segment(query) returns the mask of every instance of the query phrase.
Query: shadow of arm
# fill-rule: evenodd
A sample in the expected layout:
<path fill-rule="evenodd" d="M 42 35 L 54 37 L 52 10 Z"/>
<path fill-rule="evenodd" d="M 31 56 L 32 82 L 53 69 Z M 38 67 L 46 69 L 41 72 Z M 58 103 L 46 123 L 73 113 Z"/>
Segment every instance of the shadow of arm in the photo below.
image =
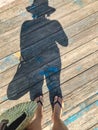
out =
<path fill-rule="evenodd" d="M 56 37 L 56 41 L 61 45 L 64 46 L 68 46 L 68 38 L 62 27 L 58 21 L 58 25 L 60 29 L 57 33 Z"/>

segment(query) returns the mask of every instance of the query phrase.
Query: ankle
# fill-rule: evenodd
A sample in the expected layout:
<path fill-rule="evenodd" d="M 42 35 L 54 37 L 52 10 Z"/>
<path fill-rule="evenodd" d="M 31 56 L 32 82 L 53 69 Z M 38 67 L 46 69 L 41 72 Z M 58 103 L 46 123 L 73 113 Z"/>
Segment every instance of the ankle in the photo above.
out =
<path fill-rule="evenodd" d="M 61 118 L 59 117 L 55 118 L 57 117 L 54 118 L 54 123 L 60 122 L 61 120 Z"/>
<path fill-rule="evenodd" d="M 61 116 L 57 114 L 54 114 L 53 119 L 54 117 L 54 121 L 61 120 Z"/>

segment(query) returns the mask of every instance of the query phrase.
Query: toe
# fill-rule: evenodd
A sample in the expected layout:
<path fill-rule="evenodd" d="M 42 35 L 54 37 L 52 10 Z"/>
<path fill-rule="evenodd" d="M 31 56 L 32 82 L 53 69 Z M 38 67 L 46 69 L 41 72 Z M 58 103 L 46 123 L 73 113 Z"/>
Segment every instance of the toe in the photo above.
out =
<path fill-rule="evenodd" d="M 42 103 L 43 105 L 43 96 L 40 96 L 38 97 L 33 101 L 38 102 L 40 100 Z M 40 102 L 37 104 L 40 105 Z"/>
<path fill-rule="evenodd" d="M 54 100 L 54 104 L 58 99 L 58 96 L 55 96 Z"/>
<path fill-rule="evenodd" d="M 39 99 L 43 104 L 43 96 L 40 96 Z"/>
<path fill-rule="evenodd" d="M 58 97 L 58 100 L 61 104 L 62 102 L 62 98 Z"/>

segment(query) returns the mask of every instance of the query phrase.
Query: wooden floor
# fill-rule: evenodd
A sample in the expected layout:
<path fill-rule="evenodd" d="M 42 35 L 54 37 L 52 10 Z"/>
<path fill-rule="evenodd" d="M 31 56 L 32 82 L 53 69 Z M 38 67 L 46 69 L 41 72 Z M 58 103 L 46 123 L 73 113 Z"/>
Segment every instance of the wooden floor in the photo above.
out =
<path fill-rule="evenodd" d="M 58 43 L 57 44 L 60 51 L 60 57 L 56 56 L 55 61 L 61 60 L 61 68 L 60 80 L 60 84 L 64 99 L 64 107 L 62 117 L 63 120 L 70 130 L 98 130 L 98 0 L 49 0 L 49 5 L 57 10 L 49 16 L 48 19 L 58 21 L 68 39 L 68 46 L 64 47 Z M 16 90 L 17 84 L 22 83 L 21 86 L 23 87 L 27 85 L 27 79 L 23 75 L 17 76 L 14 80 L 13 79 L 14 77 L 17 71 L 17 68 L 20 62 L 21 49 L 20 44 L 20 37 L 21 29 L 23 22 L 27 21 L 32 19 L 31 14 L 25 10 L 26 7 L 32 4 L 32 0 L 16 0 L 12 1 L 8 0 L 10 1 L 7 5 L 1 2 L 0 9 L 0 115 L 4 111 L 13 106 L 21 102 L 29 101 L 30 99 L 29 92 L 26 93 L 20 98 L 16 100 L 12 100 L 8 99 L 7 93 L 9 85 L 10 85 L 12 80 L 13 81 L 13 85 Z M 46 130 L 50 130 L 52 125 L 51 118 L 51 107 L 49 99 L 49 91 L 46 84 L 45 75 L 44 77 L 43 89 L 44 97 L 44 111 L 43 128 Z M 39 33 L 37 37 L 34 37 L 35 42 L 40 43 L 40 40 L 44 39 L 51 36 L 48 33 L 43 31 L 43 34 Z M 35 65 L 34 68 L 28 73 L 32 76 L 34 72 L 36 75 L 37 70 Z M 28 53 L 31 45 L 23 47 L 23 51 Z M 44 66 L 50 65 L 46 61 Z M 40 64 L 40 62 L 43 59 L 38 59 Z M 52 54 L 47 56 L 51 58 Z M 36 44 L 35 48 L 40 45 Z M 51 27 L 50 30 L 55 31 Z M 54 62 L 54 58 L 50 62 Z M 42 81 L 38 80 L 39 84 Z M 58 33 L 57 29 L 56 32 L 54 33 Z M 38 29 L 41 27 L 39 25 Z M 45 50 L 44 44 L 43 47 Z M 27 40 L 29 41 L 29 37 Z"/>

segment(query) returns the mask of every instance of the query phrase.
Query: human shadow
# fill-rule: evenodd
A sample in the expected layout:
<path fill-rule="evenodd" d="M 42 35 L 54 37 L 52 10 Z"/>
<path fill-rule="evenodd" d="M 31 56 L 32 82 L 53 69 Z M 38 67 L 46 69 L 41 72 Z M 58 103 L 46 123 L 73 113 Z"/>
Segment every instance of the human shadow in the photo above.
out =
<path fill-rule="evenodd" d="M 25 9 L 32 14 L 33 19 L 31 20 L 26 21 L 22 24 L 20 37 L 20 41 L 21 57 L 19 67 L 18 65 L 17 71 L 13 79 L 10 83 L 8 87 L 7 93 L 8 99 L 13 100 L 17 100 L 28 92 L 30 93 L 30 99 L 33 100 L 38 96 L 43 94 L 42 90 L 43 82 L 44 84 L 44 79 L 46 79 L 46 84 L 49 90 L 49 92 L 51 104 L 53 103 L 53 99 L 55 95 L 62 97 L 62 92 L 60 86 L 60 80 L 61 62 L 60 53 L 57 44 L 58 43 L 63 46 L 68 46 L 68 39 L 62 27 L 58 21 L 54 20 L 50 20 L 46 17 L 51 15 L 55 10 L 54 8 L 48 6 L 48 1 L 46 0 L 34 0 L 34 3 L 30 6 Z"/>

